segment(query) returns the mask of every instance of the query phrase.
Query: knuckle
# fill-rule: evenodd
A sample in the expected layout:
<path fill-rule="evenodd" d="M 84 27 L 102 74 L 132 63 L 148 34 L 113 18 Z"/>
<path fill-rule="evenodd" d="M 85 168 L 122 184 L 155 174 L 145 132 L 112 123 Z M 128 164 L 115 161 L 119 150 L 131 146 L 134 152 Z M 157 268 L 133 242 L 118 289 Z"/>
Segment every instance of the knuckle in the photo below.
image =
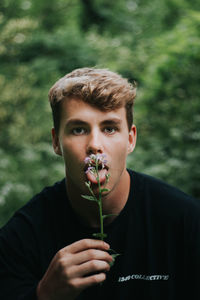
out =
<path fill-rule="evenodd" d="M 91 278 L 92 284 L 96 285 L 96 284 L 100 283 L 100 282 L 105 280 L 106 278 L 106 274 L 102 273 L 101 274 L 95 275 Z"/>
<path fill-rule="evenodd" d="M 99 265 L 98 261 L 96 260 L 92 260 L 90 263 L 92 269 L 98 269 Z"/>
<path fill-rule="evenodd" d="M 84 239 L 83 242 L 84 247 L 86 248 L 90 248 L 92 245 L 92 243 L 90 239 Z"/>
<path fill-rule="evenodd" d="M 56 268 L 58 273 L 61 274 L 65 275 L 66 278 L 66 273 L 68 276 L 68 268 L 67 270 L 68 264 L 66 259 L 64 259 L 66 258 L 60 255 L 58 255 L 56 261 Z"/>
<path fill-rule="evenodd" d="M 71 276 L 69 269 L 63 269 L 63 272 L 66 280 L 69 280 Z"/>
<path fill-rule="evenodd" d="M 60 249 L 56 254 L 56 258 L 59 259 L 63 256 L 62 253 L 62 249 Z"/>
<path fill-rule="evenodd" d="M 69 280 L 68 282 L 68 286 L 72 291 L 75 290 L 76 290 L 77 286 L 76 281 L 74 280 Z"/>
<path fill-rule="evenodd" d="M 81 240 L 81 242 L 84 248 L 86 249 L 95 248 L 104 249 L 106 248 L 106 244 L 105 242 L 101 240 L 88 239 L 85 239 Z"/>
<path fill-rule="evenodd" d="M 98 271 L 102 270 L 104 271 L 108 271 L 110 270 L 110 266 L 107 262 L 103 261 L 96 260 L 92 260 L 90 263 L 90 268 L 94 271 Z"/>
<path fill-rule="evenodd" d="M 64 252 L 65 254 L 64 249 L 60 249 L 56 254 L 56 258 L 59 260 L 61 260 L 64 256 Z"/>
<path fill-rule="evenodd" d="M 88 255 L 90 259 L 94 259 L 96 256 L 96 250 L 92 249 L 89 249 L 87 252 Z"/>
<path fill-rule="evenodd" d="M 93 284 L 97 284 L 99 281 L 98 277 L 97 276 L 93 276 L 92 281 Z"/>
<path fill-rule="evenodd" d="M 57 262 L 57 273 L 62 275 L 65 274 L 66 274 L 65 267 L 64 263 L 60 260 Z"/>

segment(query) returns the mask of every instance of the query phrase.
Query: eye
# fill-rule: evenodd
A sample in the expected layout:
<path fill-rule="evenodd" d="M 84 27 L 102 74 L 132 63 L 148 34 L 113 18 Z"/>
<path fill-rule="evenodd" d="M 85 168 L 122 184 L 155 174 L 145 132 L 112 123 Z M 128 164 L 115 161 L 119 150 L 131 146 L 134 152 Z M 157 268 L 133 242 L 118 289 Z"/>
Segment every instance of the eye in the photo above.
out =
<path fill-rule="evenodd" d="M 77 135 L 82 135 L 86 133 L 86 129 L 81 127 L 77 127 L 72 129 L 72 134 Z"/>
<path fill-rule="evenodd" d="M 115 133 L 117 130 L 115 127 L 106 127 L 105 129 L 104 127 L 104 131 L 106 134 L 110 134 L 110 135 Z"/>

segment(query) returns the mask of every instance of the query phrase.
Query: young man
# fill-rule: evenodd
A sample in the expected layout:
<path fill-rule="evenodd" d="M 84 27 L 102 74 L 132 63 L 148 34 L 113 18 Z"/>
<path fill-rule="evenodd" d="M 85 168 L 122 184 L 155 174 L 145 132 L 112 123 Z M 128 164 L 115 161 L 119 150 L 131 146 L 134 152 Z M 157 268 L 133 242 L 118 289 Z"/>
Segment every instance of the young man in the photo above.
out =
<path fill-rule="evenodd" d="M 136 139 L 136 129 L 133 124 L 132 107 L 136 93 L 135 88 L 119 75 L 103 69 L 84 68 L 76 70 L 62 78 L 50 89 L 49 98 L 53 113 L 54 127 L 52 131 L 53 145 L 55 153 L 63 157 L 65 166 L 65 179 L 51 187 L 46 188 L 17 212 L 0 233 L 0 292 L 4 300 L 18 299 L 23 300 L 37 299 L 39 300 L 106 299 L 125 300 L 135 299 L 176 300 L 184 296 L 190 299 L 199 299 L 200 239 L 200 203 L 176 189 L 151 177 L 126 169 L 126 156 L 134 150 Z M 96 178 L 92 173 L 86 171 L 87 166 L 83 160 L 92 154 L 106 155 L 106 162 L 99 171 L 100 186 L 105 185 L 106 175 L 111 175 L 107 185 L 108 191 L 103 192 L 103 214 L 112 214 L 110 218 L 105 219 L 106 242 L 92 238 L 94 233 L 99 229 L 99 212 L 96 203 L 83 198 L 82 195 L 90 195 L 85 182 L 90 182 L 94 193 L 98 198 L 99 188 Z M 120 254 L 111 268 L 112 257 L 109 251 L 110 247 Z"/>

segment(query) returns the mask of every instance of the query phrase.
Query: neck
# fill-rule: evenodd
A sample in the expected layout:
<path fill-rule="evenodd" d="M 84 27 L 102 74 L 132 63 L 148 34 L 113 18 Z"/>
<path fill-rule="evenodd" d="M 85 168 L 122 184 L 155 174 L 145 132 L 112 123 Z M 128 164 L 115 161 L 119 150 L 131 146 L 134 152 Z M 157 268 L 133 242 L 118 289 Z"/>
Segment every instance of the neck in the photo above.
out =
<path fill-rule="evenodd" d="M 129 192 L 130 186 L 130 177 L 127 171 L 126 171 L 123 177 L 119 182 L 116 187 L 115 187 L 106 195 L 102 196 L 102 201 L 103 215 L 111 214 L 115 215 L 104 220 L 104 225 L 110 224 L 120 213 L 124 207 L 128 199 Z M 99 208 L 96 202 L 90 201 L 82 197 L 80 192 L 70 184 L 69 185 L 66 180 L 67 191 L 68 195 L 72 208 L 82 222 L 88 226 L 94 228 L 100 227 L 99 214 Z"/>

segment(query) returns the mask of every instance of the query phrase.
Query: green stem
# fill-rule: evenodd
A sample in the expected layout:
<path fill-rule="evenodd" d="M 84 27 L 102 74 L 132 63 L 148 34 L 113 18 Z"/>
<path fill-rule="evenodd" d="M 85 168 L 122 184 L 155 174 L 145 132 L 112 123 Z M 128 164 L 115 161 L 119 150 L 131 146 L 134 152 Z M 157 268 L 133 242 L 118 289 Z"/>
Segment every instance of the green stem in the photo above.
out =
<path fill-rule="evenodd" d="M 100 219 L 100 223 L 102 238 L 101 237 L 102 241 L 104 239 L 103 236 L 104 233 L 103 228 L 103 221 L 102 206 L 102 202 L 100 197 L 99 208 Z"/>
<path fill-rule="evenodd" d="M 99 198 L 98 202 L 99 208 L 100 224 L 101 236 L 101 240 L 104 240 L 103 234 L 104 234 L 103 224 L 103 220 L 102 205 L 101 189 L 99 177 L 98 167 L 98 163 L 96 160 L 96 167 L 97 179 L 99 191 Z"/>

